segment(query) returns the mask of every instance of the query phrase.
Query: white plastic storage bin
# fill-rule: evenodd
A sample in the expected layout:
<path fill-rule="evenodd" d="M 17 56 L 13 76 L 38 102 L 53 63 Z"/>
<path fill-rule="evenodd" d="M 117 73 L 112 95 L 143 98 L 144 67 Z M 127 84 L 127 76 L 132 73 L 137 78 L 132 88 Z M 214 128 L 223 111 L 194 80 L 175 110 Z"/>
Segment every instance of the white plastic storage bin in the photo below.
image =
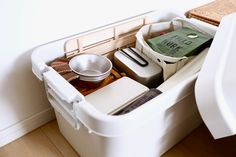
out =
<path fill-rule="evenodd" d="M 194 129 L 201 124 L 202 121 L 198 111 L 198 107 L 203 119 L 215 138 L 219 138 L 235 134 L 236 130 L 235 114 L 236 110 L 233 104 L 235 100 L 236 75 L 233 71 L 236 56 L 233 52 L 236 48 L 234 43 L 236 36 L 235 30 L 236 24 L 236 16 L 232 15 L 224 18 L 218 30 L 210 50 L 206 49 L 165 82 L 158 87 L 163 93 L 138 108 L 127 114 L 119 116 L 108 115 L 98 111 L 93 104 L 88 103 L 85 97 L 81 94 L 55 71 L 46 64 L 58 57 L 65 55 L 72 55 L 76 53 L 92 53 L 103 54 L 111 57 L 117 48 L 127 45 L 133 45 L 135 42 L 135 34 L 143 25 L 161 21 L 169 21 L 175 17 L 183 17 L 185 16 L 167 12 L 160 12 L 156 11 L 145 14 L 110 25 L 66 38 L 37 47 L 32 54 L 32 67 L 33 71 L 38 78 L 45 82 L 45 89 L 49 99 L 55 111 L 59 127 L 61 132 L 69 142 L 82 157 L 157 157 L 164 153 Z M 192 19 L 186 19 L 193 23 L 199 28 L 213 35 L 215 34 L 217 28 L 209 24 Z M 198 80 L 195 88 L 195 83 L 203 62 L 204 64 Z M 194 89 L 196 89 L 197 102 L 196 106 Z"/>

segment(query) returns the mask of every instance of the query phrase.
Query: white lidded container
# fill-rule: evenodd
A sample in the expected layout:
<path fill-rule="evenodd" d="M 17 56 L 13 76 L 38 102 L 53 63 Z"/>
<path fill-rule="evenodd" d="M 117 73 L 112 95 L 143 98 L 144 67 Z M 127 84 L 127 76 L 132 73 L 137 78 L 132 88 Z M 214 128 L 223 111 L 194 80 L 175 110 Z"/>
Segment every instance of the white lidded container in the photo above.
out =
<path fill-rule="evenodd" d="M 234 52 L 236 48 L 236 28 L 236 14 L 225 17 L 222 21 L 215 36 L 213 43 L 210 49 L 205 50 L 187 64 L 175 74 L 158 87 L 163 93 L 138 108 L 127 114 L 119 116 L 108 115 L 98 111 L 95 107 L 88 102 L 85 97 L 64 79 L 53 69 L 48 66 L 47 63 L 70 52 L 70 54 L 77 53 L 90 53 L 105 54 L 109 56 L 118 48 L 135 43 L 135 34 L 143 25 L 161 21 L 169 21 L 175 17 L 185 17 L 169 12 L 160 12 L 156 11 L 145 14 L 94 30 L 79 34 L 40 46 L 35 49 L 32 55 L 32 68 L 35 75 L 45 83 L 45 89 L 49 100 L 55 110 L 58 123 L 61 132 L 78 153 L 83 157 L 157 157 L 164 153 L 183 138 L 204 121 L 214 137 L 216 139 L 236 134 L 236 109 L 233 104 L 235 102 L 236 74 L 233 69 L 235 62 L 236 55 Z M 211 25 L 194 19 L 189 20 L 199 28 L 211 34 L 215 34 L 217 27 Z"/>

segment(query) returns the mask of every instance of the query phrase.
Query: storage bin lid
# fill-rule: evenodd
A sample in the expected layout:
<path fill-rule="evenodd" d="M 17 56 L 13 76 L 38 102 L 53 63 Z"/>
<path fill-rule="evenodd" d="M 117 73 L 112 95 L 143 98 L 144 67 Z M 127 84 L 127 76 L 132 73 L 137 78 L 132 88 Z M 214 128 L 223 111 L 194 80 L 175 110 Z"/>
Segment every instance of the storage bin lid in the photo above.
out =
<path fill-rule="evenodd" d="M 196 99 L 199 111 L 205 123 L 215 139 L 220 138 L 236 134 L 236 74 L 235 70 L 236 64 L 236 12 L 223 18 L 214 39 L 199 75 L 195 87 L 195 91 Z"/>

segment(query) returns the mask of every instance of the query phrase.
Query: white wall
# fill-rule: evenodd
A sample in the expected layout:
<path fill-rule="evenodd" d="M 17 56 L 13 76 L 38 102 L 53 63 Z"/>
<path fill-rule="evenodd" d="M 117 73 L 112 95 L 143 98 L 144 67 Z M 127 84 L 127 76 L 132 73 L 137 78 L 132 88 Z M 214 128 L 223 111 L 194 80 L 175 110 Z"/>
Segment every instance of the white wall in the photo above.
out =
<path fill-rule="evenodd" d="M 164 2 L 160 0 L 133 1 L 121 0 L 114 1 L 110 0 L 106 1 L 86 0 L 87 1 L 77 0 L 0 0 L 0 48 L 1 52 L 0 67 L 0 146 L 3 145 L 33 129 L 53 118 L 52 113 L 44 92 L 43 85 L 32 73 L 30 60 L 31 50 L 35 46 L 89 29 L 142 13 L 148 11 L 160 8 L 172 8 L 182 10 L 187 10 L 192 7 L 201 4 L 207 0 L 169 0 Z"/>

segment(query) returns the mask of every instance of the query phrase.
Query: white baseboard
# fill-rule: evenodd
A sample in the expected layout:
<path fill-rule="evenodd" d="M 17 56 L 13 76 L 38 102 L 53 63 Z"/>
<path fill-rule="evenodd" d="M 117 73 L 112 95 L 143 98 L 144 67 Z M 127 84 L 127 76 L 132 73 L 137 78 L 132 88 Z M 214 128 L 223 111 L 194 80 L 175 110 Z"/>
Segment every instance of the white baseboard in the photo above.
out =
<path fill-rule="evenodd" d="M 19 138 L 33 130 L 54 119 L 55 117 L 54 111 L 51 107 L 47 109 L 32 116 L 11 126 L 1 131 L 0 132 L 0 147 L 1 147 Z"/>

